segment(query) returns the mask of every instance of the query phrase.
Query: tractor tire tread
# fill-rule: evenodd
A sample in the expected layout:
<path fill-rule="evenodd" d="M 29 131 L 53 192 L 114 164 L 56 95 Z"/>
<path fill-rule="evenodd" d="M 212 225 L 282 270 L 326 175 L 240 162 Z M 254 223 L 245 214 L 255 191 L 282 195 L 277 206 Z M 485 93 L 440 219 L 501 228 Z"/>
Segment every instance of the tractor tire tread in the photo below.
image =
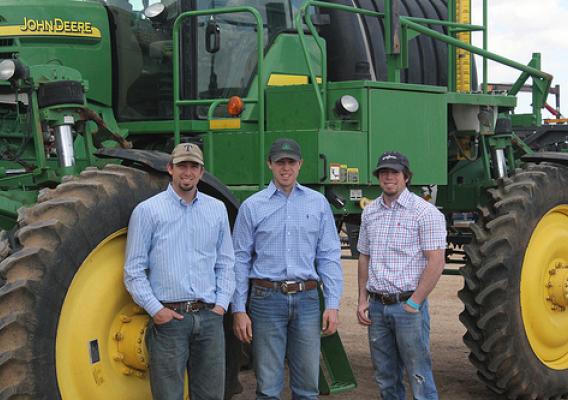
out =
<path fill-rule="evenodd" d="M 487 190 L 491 200 L 489 204 L 480 208 L 478 220 L 472 228 L 473 237 L 471 243 L 465 246 L 467 264 L 462 270 L 465 283 L 458 296 L 465 305 L 459 319 L 467 329 L 463 339 L 470 352 L 470 360 L 477 369 L 480 379 L 488 385 L 490 389 L 511 399 L 531 399 L 548 400 L 568 395 L 568 370 L 550 372 L 535 356 L 524 334 L 519 304 L 521 262 L 512 263 L 513 256 L 522 259 L 524 252 L 519 257 L 515 251 L 527 241 L 533 229 L 547 210 L 542 208 L 552 201 L 548 197 L 556 197 L 565 202 L 568 197 L 568 168 L 548 163 L 537 164 L 527 164 L 525 168 L 517 171 L 512 177 L 498 181 L 497 187 Z"/>
<path fill-rule="evenodd" d="M 129 205 L 113 204 L 105 221 L 113 221 L 114 216 L 128 218 L 126 207 L 132 211 L 132 205 L 163 189 L 166 181 L 165 176 L 114 165 L 102 169 L 88 168 L 78 176 L 68 178 L 54 189 L 42 190 L 35 205 L 19 211 L 18 224 L 19 228 L 14 235 L 22 247 L 0 263 L 0 275 L 4 281 L 0 289 L 0 379 L 3 383 L 0 399 L 49 399 L 57 397 L 55 370 L 45 372 L 45 363 L 54 363 L 54 352 L 55 342 L 51 332 L 43 332 L 37 319 L 41 308 L 46 306 L 42 302 L 48 291 L 67 291 L 59 281 L 64 268 L 57 268 L 53 260 L 59 257 L 68 259 L 67 264 L 80 265 L 86 253 L 101 240 L 85 230 L 80 222 L 93 217 L 93 209 L 110 201 L 113 194 L 119 193 L 119 198 L 130 197 Z M 77 236 L 73 240 L 90 245 L 74 254 L 56 254 L 59 244 L 71 236 Z M 47 361 L 29 362 L 33 354 L 39 354 L 38 346 L 45 346 L 41 354 L 48 353 L 44 357 Z M 49 276 L 49 283 L 42 283 Z"/>

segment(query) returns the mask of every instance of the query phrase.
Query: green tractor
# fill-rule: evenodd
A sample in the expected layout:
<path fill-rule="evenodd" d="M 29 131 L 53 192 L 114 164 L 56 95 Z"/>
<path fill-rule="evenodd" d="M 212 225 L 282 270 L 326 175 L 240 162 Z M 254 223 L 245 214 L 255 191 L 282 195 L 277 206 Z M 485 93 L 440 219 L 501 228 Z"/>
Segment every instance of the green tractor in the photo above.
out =
<path fill-rule="evenodd" d="M 204 150 L 207 172 L 199 189 L 224 201 L 233 221 L 241 201 L 267 185 L 270 175 L 265 164 L 268 146 L 276 137 L 292 137 L 302 145 L 305 161 L 299 181 L 325 194 L 340 226 L 347 226 L 351 242 L 355 241 L 362 208 L 380 193 L 371 175 L 379 153 L 396 149 L 408 154 L 415 172 L 413 190 L 439 205 L 447 217 L 451 252 L 466 244 L 465 284 L 459 295 L 466 306 L 460 318 L 468 330 L 464 338 L 481 379 L 492 389 L 512 399 L 557 398 L 568 393 L 568 247 L 568 157 L 562 152 L 536 152 L 516 135 L 514 127 L 540 124 L 540 114 L 553 78 L 540 70 L 538 54 L 525 66 L 469 44 L 471 31 L 486 33 L 486 26 L 470 24 L 469 0 L 163 0 L 3 0 L 0 15 L 0 259 L 0 399 L 150 399 L 144 336 L 148 316 L 132 302 L 121 282 L 127 223 L 135 205 L 166 187 L 168 152 L 179 142 L 195 142 Z M 322 393 L 339 392 L 355 384 L 337 335 L 322 345 L 323 360 L 332 370 L 321 376 Z M 522 71 L 518 81 L 506 92 L 488 91 L 485 73 L 480 92 L 471 53 L 490 59 Z M 237 374 L 241 365 L 241 346 L 228 334 L 228 397 L 238 389 Z M 531 77 L 534 112 L 529 115 L 514 114 L 517 93 Z M 566 135 L 553 139 L 563 144 Z"/>

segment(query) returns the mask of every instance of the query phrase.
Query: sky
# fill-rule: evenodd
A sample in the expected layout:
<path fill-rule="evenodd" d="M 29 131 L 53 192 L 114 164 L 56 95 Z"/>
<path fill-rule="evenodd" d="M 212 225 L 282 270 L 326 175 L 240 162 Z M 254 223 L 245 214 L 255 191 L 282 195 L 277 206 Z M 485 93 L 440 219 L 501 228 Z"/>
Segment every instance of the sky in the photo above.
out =
<path fill-rule="evenodd" d="M 527 65 L 535 51 L 541 53 L 541 69 L 555 76 L 552 85 L 560 84 L 561 102 L 560 109 L 564 117 L 568 117 L 568 0 L 488 0 L 488 50 Z M 521 73 L 509 67 L 499 65 L 489 61 L 489 82 L 502 83 L 513 83 Z M 482 0 L 472 0 L 472 23 L 482 25 Z M 515 112 L 530 112 L 530 93 L 519 94 L 519 106 Z M 482 33 L 474 33 L 473 38 L 473 43 L 482 48 Z M 482 59 L 477 59 L 478 73 L 481 83 L 482 71 Z M 555 106 L 555 96 L 549 95 L 548 102 L 551 106 Z M 543 110 L 543 118 L 551 118 L 549 111 Z"/>

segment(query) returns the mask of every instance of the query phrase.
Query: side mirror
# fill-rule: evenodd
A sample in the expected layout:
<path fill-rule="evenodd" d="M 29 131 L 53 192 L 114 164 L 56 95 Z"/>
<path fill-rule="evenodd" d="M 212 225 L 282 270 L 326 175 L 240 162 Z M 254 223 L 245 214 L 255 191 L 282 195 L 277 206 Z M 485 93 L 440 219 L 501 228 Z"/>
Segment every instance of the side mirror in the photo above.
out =
<path fill-rule="evenodd" d="M 220 28 L 219 26 L 212 16 L 207 24 L 205 32 L 205 45 L 207 53 L 217 53 L 220 49 Z"/>

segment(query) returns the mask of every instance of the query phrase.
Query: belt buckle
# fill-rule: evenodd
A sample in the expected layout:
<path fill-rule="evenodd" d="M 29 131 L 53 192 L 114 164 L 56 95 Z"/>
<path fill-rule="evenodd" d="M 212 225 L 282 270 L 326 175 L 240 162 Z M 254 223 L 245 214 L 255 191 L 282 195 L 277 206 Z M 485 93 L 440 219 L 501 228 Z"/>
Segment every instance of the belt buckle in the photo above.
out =
<path fill-rule="evenodd" d="M 388 305 L 392 303 L 391 302 L 392 296 L 388 293 L 386 293 L 382 295 L 382 302 L 384 305 Z"/>
<path fill-rule="evenodd" d="M 185 305 L 185 312 L 187 313 L 191 313 L 199 311 L 198 304 L 197 302 L 186 302 Z"/>
<path fill-rule="evenodd" d="M 285 294 L 294 294 L 301 290 L 300 284 L 298 282 L 294 281 L 282 281 L 281 285 L 280 286 L 281 291 Z M 298 289 L 294 290 L 289 289 L 290 286 L 296 284 L 298 285 Z"/>

